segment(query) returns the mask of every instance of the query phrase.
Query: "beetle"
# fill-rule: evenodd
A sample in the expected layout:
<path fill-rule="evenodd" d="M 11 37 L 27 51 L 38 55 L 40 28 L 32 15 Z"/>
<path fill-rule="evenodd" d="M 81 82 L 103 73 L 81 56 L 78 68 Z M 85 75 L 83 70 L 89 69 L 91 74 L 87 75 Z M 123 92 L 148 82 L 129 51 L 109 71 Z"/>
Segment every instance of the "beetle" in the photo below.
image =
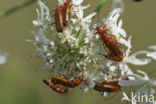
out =
<path fill-rule="evenodd" d="M 58 84 L 53 83 L 52 79 L 50 78 L 47 80 L 49 81 L 43 80 L 44 83 L 58 93 L 63 94 L 67 93 L 68 89 L 64 89 L 57 85 Z"/>
<path fill-rule="evenodd" d="M 94 82 L 96 83 L 94 87 L 94 90 L 101 92 L 116 92 L 120 90 L 120 85 L 118 83 L 118 79 L 116 78 L 111 78 L 113 79 L 105 80 L 103 81 L 99 83 L 100 82 Z"/>
<path fill-rule="evenodd" d="M 106 29 L 99 26 L 97 26 L 96 30 L 97 32 L 95 33 L 99 34 L 100 37 L 103 42 L 103 45 L 106 46 L 107 50 L 108 48 L 108 57 L 107 55 L 108 59 L 116 61 L 122 61 L 124 56 L 123 57 L 123 52 L 121 51 L 119 47 L 119 43 L 117 41 L 115 36 L 111 34 L 108 34 L 107 30 Z"/>
<path fill-rule="evenodd" d="M 94 91 L 95 90 L 101 92 L 116 92 L 120 90 L 121 88 L 121 87 L 118 83 L 119 78 L 117 78 L 111 77 L 113 78 L 106 80 L 101 81 L 103 82 L 97 82 L 95 81 Z M 127 78 L 122 78 L 122 80 L 130 80 Z"/>
<path fill-rule="evenodd" d="M 61 77 L 53 77 L 51 78 L 52 82 L 57 83 L 55 84 L 59 84 L 63 86 L 73 88 L 81 84 L 82 81 L 84 80 L 82 76 L 77 79 L 75 80 L 68 80 L 67 78 Z"/>
<path fill-rule="evenodd" d="M 63 20 L 62 7 L 61 6 L 57 6 L 54 13 L 55 21 L 55 23 L 54 23 L 56 27 L 57 32 L 63 32 L 63 31 L 65 28 L 63 24 Z"/>
<path fill-rule="evenodd" d="M 69 0 L 68 0 L 63 4 L 62 8 L 63 20 L 63 25 L 66 26 L 69 21 L 70 17 L 70 13 L 72 5 L 71 1 Z"/>

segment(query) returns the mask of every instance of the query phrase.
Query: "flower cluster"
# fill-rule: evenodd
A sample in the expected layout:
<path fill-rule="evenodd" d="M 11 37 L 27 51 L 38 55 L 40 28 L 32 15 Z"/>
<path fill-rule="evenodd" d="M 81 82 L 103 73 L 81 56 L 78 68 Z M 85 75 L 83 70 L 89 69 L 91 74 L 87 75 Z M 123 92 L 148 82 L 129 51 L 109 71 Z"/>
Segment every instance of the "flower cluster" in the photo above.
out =
<path fill-rule="evenodd" d="M 51 14 L 47 6 L 40 0 L 38 0 L 38 5 L 41 9 L 37 9 L 37 19 L 33 21 L 33 25 L 37 27 L 38 31 L 33 33 L 35 38 L 35 39 L 31 41 L 34 45 L 38 54 L 45 62 L 45 66 L 52 71 L 52 76 L 57 76 L 50 79 L 48 83 L 53 83 L 55 85 L 49 84 L 48 85 L 58 92 L 63 93 L 64 90 L 60 90 L 55 84 L 60 84 L 63 86 L 72 88 L 80 84 L 81 94 L 82 95 L 90 89 L 93 89 L 102 93 L 105 94 L 108 92 L 114 92 L 119 91 L 113 87 L 118 86 L 119 89 L 123 86 L 134 86 L 142 84 L 146 84 L 136 92 L 136 94 L 139 92 L 146 93 L 148 89 L 152 94 L 156 92 L 151 87 L 156 85 L 156 80 L 149 78 L 145 72 L 139 70 L 138 73 L 143 74 L 144 77 L 134 73 L 128 64 L 137 65 L 145 65 L 151 62 L 153 58 L 156 61 L 156 46 L 150 46 L 149 48 L 154 50 L 153 52 L 147 51 L 138 51 L 134 53 L 131 53 L 132 46 L 131 43 L 132 36 L 128 36 L 126 32 L 122 27 L 123 20 L 118 18 L 123 11 L 123 8 L 116 8 L 111 11 L 107 17 L 103 19 L 103 24 L 96 24 L 92 25 L 93 17 L 97 14 L 94 12 L 85 17 L 84 10 L 90 7 L 90 5 L 83 6 L 82 3 L 85 0 L 74 0 L 70 1 L 58 0 L 58 5 L 55 10 L 53 14 Z M 122 0 L 114 0 L 114 2 L 119 2 L 123 7 Z M 83 76 L 83 81 L 76 80 L 77 78 Z M 144 56 L 144 58 L 137 58 L 137 56 Z M 50 15 L 54 15 L 53 17 Z"/>

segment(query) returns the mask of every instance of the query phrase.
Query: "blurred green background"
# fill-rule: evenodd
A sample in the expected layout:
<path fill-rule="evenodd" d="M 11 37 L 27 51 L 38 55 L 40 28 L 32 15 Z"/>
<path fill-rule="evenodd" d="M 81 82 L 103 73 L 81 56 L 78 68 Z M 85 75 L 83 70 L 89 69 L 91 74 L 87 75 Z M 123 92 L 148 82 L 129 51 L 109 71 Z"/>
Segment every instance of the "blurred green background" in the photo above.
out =
<path fill-rule="evenodd" d="M 93 91 L 87 93 L 80 99 L 80 92 L 78 88 L 70 90 L 68 94 L 61 95 L 53 91 L 42 83 L 42 79 L 47 79 L 50 75 L 49 71 L 44 69 L 42 59 L 36 57 L 32 57 L 33 53 L 35 53 L 35 47 L 30 43 L 25 41 L 28 39 L 33 39 L 32 32 L 30 31 L 35 30 L 32 23 L 32 20 L 36 19 L 36 11 L 37 5 L 33 4 L 28 7 L 23 9 L 4 19 L 0 21 L 0 51 L 6 51 L 9 55 L 8 60 L 6 64 L 0 66 L 0 104 L 111 104 L 121 104 L 121 95 L 122 97 L 121 91 L 117 92 L 117 96 L 112 97 L 114 95 L 115 94 L 111 94 L 107 97 L 100 96 L 100 93 Z M 143 2 L 137 3 L 132 2 L 132 0 L 123 0 L 125 4 L 125 12 L 120 17 L 124 20 L 123 26 L 129 35 L 132 35 L 133 52 L 140 50 L 147 50 L 148 45 L 156 45 L 156 0 L 144 0 Z M 11 7 L 24 1 L 25 0 L 0 0 L 0 11 L 4 11 Z M 95 18 L 94 22 L 101 22 L 102 18 L 107 16 L 111 8 L 112 0 L 110 0 L 107 4 L 101 11 L 99 15 Z M 132 70 L 141 69 L 145 71 L 148 72 L 156 70 L 156 62 L 152 62 L 146 66 L 129 66 L 134 69 Z M 86 14 L 90 14 L 101 1 L 102 0 L 85 0 L 84 4 L 91 3 L 92 7 L 90 9 L 86 10 Z M 57 0 L 43 0 L 48 6 L 51 10 L 57 6 Z M 104 101 L 111 96 L 112 98 L 110 100 Z M 156 73 L 151 75 L 151 77 L 156 76 Z"/>

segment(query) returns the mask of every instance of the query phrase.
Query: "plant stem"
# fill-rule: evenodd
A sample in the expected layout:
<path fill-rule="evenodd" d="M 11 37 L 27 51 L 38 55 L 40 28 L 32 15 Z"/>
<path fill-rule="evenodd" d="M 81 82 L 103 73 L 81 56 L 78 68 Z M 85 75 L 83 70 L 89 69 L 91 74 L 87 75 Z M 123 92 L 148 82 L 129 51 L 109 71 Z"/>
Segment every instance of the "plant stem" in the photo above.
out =
<path fill-rule="evenodd" d="M 99 13 L 102 8 L 107 2 L 109 0 L 102 0 L 102 2 L 96 7 L 95 12 Z"/>
<path fill-rule="evenodd" d="M 94 11 L 94 12 L 99 13 L 104 6 L 107 2 L 109 0 L 102 0 L 102 2 L 98 5 Z M 95 16 L 92 18 L 95 18 L 96 14 Z"/>
<path fill-rule="evenodd" d="M 0 13 L 0 20 L 1 20 L 10 15 L 13 14 L 13 13 L 18 11 L 19 10 L 23 9 L 25 7 L 29 6 L 29 5 L 34 3 L 38 0 L 26 0 L 20 4 L 17 5 L 5 11 Z"/>

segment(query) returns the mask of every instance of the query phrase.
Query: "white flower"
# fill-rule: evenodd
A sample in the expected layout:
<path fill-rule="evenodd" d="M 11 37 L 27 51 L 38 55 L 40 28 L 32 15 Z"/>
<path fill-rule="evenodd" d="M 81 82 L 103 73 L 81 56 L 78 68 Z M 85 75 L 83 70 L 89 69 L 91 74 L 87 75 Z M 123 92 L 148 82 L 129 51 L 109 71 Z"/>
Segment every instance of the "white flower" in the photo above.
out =
<path fill-rule="evenodd" d="M 73 35 L 69 29 L 67 29 L 62 33 L 60 33 L 58 34 L 61 40 L 61 43 L 65 44 L 63 43 L 67 42 L 71 47 L 77 47 L 78 45 L 78 40 L 75 36 L 74 38 L 74 33 Z"/>
<path fill-rule="evenodd" d="M 37 9 L 36 8 L 37 16 L 37 20 L 34 20 L 33 23 L 35 26 L 42 26 L 47 27 L 48 23 L 50 20 L 50 13 L 48 7 L 40 0 L 38 0 L 37 4 L 39 5 L 40 9 L 41 10 Z"/>
<path fill-rule="evenodd" d="M 122 35 L 122 37 L 126 37 L 127 33 L 126 32 L 122 27 L 122 22 L 124 21 L 120 20 L 119 19 L 119 23 L 118 21 L 120 14 L 122 10 L 121 8 L 117 8 L 115 9 L 111 12 L 110 13 L 107 17 L 108 18 L 104 18 L 103 20 L 105 28 L 112 34 L 116 36 L 117 38 L 117 39 L 121 37 Z"/>
<path fill-rule="evenodd" d="M 8 55 L 8 54 L 4 52 L 0 52 L 0 64 L 2 64 L 6 63 Z"/>
<path fill-rule="evenodd" d="M 97 14 L 94 12 L 89 15 L 85 17 L 84 16 L 84 11 L 82 11 L 90 6 L 82 6 L 80 5 L 75 8 L 77 9 L 76 12 L 77 19 L 70 19 L 74 22 L 72 23 L 78 23 L 81 27 L 82 25 L 84 29 L 88 29 L 88 27 L 92 20 L 91 21 L 92 17 L 93 17 Z M 80 28 L 79 26 L 78 28 Z"/>

